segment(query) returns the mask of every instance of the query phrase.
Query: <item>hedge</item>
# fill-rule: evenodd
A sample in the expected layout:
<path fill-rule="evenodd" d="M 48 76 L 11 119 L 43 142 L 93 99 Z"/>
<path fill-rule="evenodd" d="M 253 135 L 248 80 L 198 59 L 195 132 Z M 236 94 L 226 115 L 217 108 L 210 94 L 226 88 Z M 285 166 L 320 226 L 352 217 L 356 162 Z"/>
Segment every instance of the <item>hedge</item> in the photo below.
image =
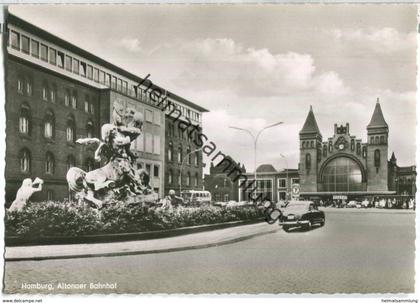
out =
<path fill-rule="evenodd" d="M 261 211 L 254 207 L 239 207 L 223 208 L 211 206 L 196 208 L 178 208 L 166 210 L 156 208 L 128 207 L 120 203 L 104 209 L 99 212 L 91 208 L 67 202 L 48 201 L 44 202 L 30 203 L 21 211 L 6 212 L 5 221 L 6 236 L 34 237 L 53 236 L 76 236 L 98 234 L 126 233 L 135 232 L 154 231 L 184 227 L 255 219 L 262 217 Z"/>

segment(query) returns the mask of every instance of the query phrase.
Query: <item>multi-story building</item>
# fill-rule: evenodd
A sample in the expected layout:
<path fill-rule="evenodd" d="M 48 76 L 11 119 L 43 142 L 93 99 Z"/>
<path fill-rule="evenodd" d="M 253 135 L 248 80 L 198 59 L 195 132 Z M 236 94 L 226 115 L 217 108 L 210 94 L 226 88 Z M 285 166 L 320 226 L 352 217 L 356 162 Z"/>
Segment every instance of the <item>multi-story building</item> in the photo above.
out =
<path fill-rule="evenodd" d="M 171 189 L 178 193 L 185 190 L 203 190 L 203 153 L 199 146 L 195 144 L 197 136 L 202 133 L 202 113 L 208 110 L 185 100 L 182 105 L 181 103 L 176 107 L 184 114 L 178 119 L 170 115 L 165 115 L 165 125 L 166 129 L 165 142 L 165 148 L 166 152 L 165 161 L 165 196 Z M 190 125 L 185 131 L 185 124 Z"/>
<path fill-rule="evenodd" d="M 209 171 L 209 174 L 204 176 L 204 185 L 205 189 L 211 193 L 214 202 L 227 202 L 233 200 L 238 202 L 238 187 L 239 179 L 237 175 L 240 172 L 245 175 L 246 171 L 244 164 L 238 163 L 233 160 L 231 156 L 227 156 L 215 166 L 212 161 Z"/>
<path fill-rule="evenodd" d="M 279 171 L 274 168 L 271 164 L 263 164 L 258 166 L 256 172 L 257 177 L 255 182 L 254 172 L 244 174 L 246 178 L 240 180 L 247 180 L 244 182 L 239 182 L 238 193 L 239 197 L 238 201 L 251 201 L 255 199 L 260 202 L 264 200 L 275 202 L 300 199 L 297 191 L 295 194 L 295 188 L 299 188 L 299 175 L 297 169 L 286 169 Z"/>
<path fill-rule="evenodd" d="M 399 177 L 404 171 L 408 170 L 411 177 L 410 184 L 415 178 L 415 167 L 405 168 L 398 168 L 394 153 L 388 162 L 388 136 L 389 128 L 384 118 L 379 101 L 377 101 L 371 120 L 367 127 L 367 142 L 362 142 L 362 140 L 351 135 L 349 124 L 339 126 L 335 123 L 333 136 L 324 141 L 316 121 L 315 116 L 311 107 L 303 127 L 299 134 L 300 140 L 300 161 L 299 165 L 300 187 L 300 196 L 315 199 L 334 199 L 343 200 L 356 199 L 357 197 L 395 195 L 401 193 L 401 187 L 397 190 Z M 415 191 L 410 187 L 410 194 Z M 392 181 L 396 178 L 397 182 Z"/>
<path fill-rule="evenodd" d="M 68 168 L 75 165 L 89 171 L 99 165 L 93 161 L 93 151 L 74 142 L 80 137 L 99 137 L 101 125 L 110 121 L 114 103 L 133 108 L 142 113 L 144 117 L 143 133 L 132 145 L 132 149 L 138 156 L 138 168 L 144 168 L 150 172 L 151 184 L 161 197 L 164 193 L 165 152 L 165 115 L 174 108 L 181 110 L 181 119 L 185 119 L 190 115 L 201 124 L 201 116 L 187 111 L 195 106 L 194 104 L 178 96 L 155 85 L 146 87 L 143 79 L 9 13 L 7 17 L 8 38 L 5 52 L 6 96 L 6 166 L 5 170 L 6 188 L 6 202 L 11 203 L 24 178 L 40 177 L 45 181 L 43 191 L 35 194 L 33 200 L 55 199 L 60 200 L 68 197 L 68 190 L 65 178 Z M 167 100 L 163 106 L 156 103 L 147 91 L 152 88 L 164 91 Z M 202 171 L 201 155 L 198 164 Z"/>

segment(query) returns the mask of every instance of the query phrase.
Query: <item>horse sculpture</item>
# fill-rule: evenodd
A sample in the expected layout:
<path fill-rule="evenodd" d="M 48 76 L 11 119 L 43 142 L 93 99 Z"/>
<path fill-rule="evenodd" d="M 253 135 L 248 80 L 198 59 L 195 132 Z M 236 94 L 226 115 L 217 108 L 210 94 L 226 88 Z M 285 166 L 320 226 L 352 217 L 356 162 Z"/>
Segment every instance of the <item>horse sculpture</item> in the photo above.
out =
<path fill-rule="evenodd" d="M 136 157 L 130 150 L 131 143 L 142 133 L 143 119 L 142 114 L 130 108 L 124 111 L 123 107 L 116 103 L 113 108 L 112 118 L 112 123 L 104 124 L 101 129 L 101 139 L 95 138 L 87 138 L 79 139 L 75 142 L 85 145 L 93 145 L 97 146 L 95 153 L 95 161 L 99 162 L 104 161 L 105 165 L 88 173 L 79 168 L 73 167 L 68 170 L 66 178 L 71 191 L 75 193 L 75 196 L 79 203 L 86 201 L 96 206 L 100 210 L 104 205 L 116 200 L 123 201 L 127 204 L 137 203 L 152 202 L 156 201 L 158 197 L 153 191 L 149 184 L 149 176 L 144 169 L 135 169 Z"/>

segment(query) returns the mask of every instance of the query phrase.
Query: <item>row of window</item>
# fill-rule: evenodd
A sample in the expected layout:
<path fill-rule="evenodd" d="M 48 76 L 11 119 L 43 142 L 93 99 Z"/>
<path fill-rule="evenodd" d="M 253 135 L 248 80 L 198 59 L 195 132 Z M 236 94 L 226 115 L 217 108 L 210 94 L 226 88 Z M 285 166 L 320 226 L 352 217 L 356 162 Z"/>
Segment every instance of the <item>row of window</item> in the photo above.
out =
<path fill-rule="evenodd" d="M 158 156 L 161 152 L 161 139 L 160 135 L 154 135 L 148 132 L 143 132 L 144 136 L 142 135 L 138 136 L 131 144 L 131 149 L 133 149 L 137 151 L 140 151 L 149 153 L 158 154 Z"/>
<path fill-rule="evenodd" d="M 41 97 L 43 101 L 51 101 L 52 103 L 56 103 L 57 95 L 57 86 L 53 83 L 50 85 L 47 81 L 43 81 Z M 17 90 L 19 94 L 25 94 L 32 97 L 32 82 L 28 77 L 18 76 L 17 83 Z M 79 108 L 78 101 L 77 92 L 74 90 L 65 89 L 64 102 L 64 106 L 70 106 L 75 109 Z M 94 102 L 88 94 L 85 94 L 84 99 L 84 111 L 87 113 L 94 114 L 95 111 L 94 106 Z"/>
<path fill-rule="evenodd" d="M 101 69 L 76 58 L 47 45 L 41 43 L 35 39 L 29 37 L 14 30 L 10 30 L 10 39 L 8 42 L 11 47 L 17 50 L 55 66 L 74 74 L 88 79 L 106 86 L 110 88 L 146 103 L 154 104 L 155 102 L 151 99 L 149 94 L 152 90 L 148 88 L 146 89 L 137 89 L 137 84 L 129 88 L 128 82 L 112 74 L 106 72 Z M 177 110 L 181 112 L 183 116 L 195 121 L 200 122 L 202 117 L 199 113 L 179 104 L 173 104 Z M 168 111 L 172 110 L 169 106 Z"/>
<path fill-rule="evenodd" d="M 278 186 L 279 188 L 283 188 L 290 187 L 289 183 L 288 185 L 287 183 L 287 179 L 285 178 L 281 178 L 279 179 L 278 180 Z M 291 178 L 291 185 L 295 184 L 299 184 L 299 178 Z"/>
<path fill-rule="evenodd" d="M 181 185 L 181 181 L 184 185 L 189 186 L 199 186 L 199 175 L 197 172 L 193 177 L 189 171 L 185 175 L 185 182 L 183 177 L 181 176 L 179 171 L 174 171 L 170 168 L 168 171 L 168 184 L 174 184 Z"/>
<path fill-rule="evenodd" d="M 180 127 L 175 127 L 175 124 L 171 123 L 170 122 L 167 126 L 167 136 L 170 137 L 179 138 L 185 140 L 189 142 L 196 141 L 198 137 L 199 133 L 197 130 L 193 130 L 189 129 L 183 131 Z"/>
<path fill-rule="evenodd" d="M 19 132 L 26 135 L 30 136 L 32 132 L 32 117 L 30 107 L 26 104 L 21 106 L 19 118 Z M 45 115 L 43 121 L 43 136 L 48 139 L 55 139 L 55 116 L 52 110 L 48 110 Z M 76 139 L 76 125 L 74 117 L 68 114 L 66 124 L 66 140 L 69 142 L 74 142 Z M 86 125 L 86 136 L 91 139 L 94 135 L 94 125 L 92 121 L 88 121 Z"/>
<path fill-rule="evenodd" d="M 383 135 L 379 136 L 370 136 L 370 144 L 386 144 L 387 142 L 387 137 Z"/>
<path fill-rule="evenodd" d="M 189 147 L 187 148 L 185 156 L 183 156 L 183 151 L 182 146 L 178 147 L 176 156 L 177 158 L 177 162 L 180 164 L 184 163 L 185 164 L 192 165 L 193 161 L 195 166 L 199 166 L 199 163 L 200 155 L 198 151 L 194 152 L 191 152 L 191 148 Z M 168 148 L 167 153 L 168 162 L 169 161 L 174 161 L 174 152 L 173 147 L 171 141 Z M 185 162 L 187 159 L 186 164 Z"/>
<path fill-rule="evenodd" d="M 32 158 L 31 153 L 28 148 L 23 148 L 19 153 L 19 165 L 21 173 L 30 173 L 32 166 Z M 55 158 L 52 152 L 46 152 L 45 156 L 44 165 L 44 173 L 50 175 L 54 175 L 56 167 L 56 163 Z M 68 155 L 66 161 L 66 168 L 67 170 L 72 167 L 76 166 L 76 158 L 72 155 Z M 95 169 L 94 159 L 90 158 L 87 158 L 84 165 L 86 170 L 89 171 Z"/>

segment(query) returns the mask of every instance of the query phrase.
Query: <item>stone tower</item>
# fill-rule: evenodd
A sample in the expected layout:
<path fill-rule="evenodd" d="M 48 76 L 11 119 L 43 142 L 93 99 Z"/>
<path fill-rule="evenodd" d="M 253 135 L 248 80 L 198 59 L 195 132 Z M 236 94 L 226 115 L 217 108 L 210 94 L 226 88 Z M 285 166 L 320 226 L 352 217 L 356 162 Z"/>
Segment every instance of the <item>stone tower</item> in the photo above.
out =
<path fill-rule="evenodd" d="M 301 192 L 317 192 L 317 187 L 318 179 L 317 175 L 318 169 L 318 161 L 321 154 L 321 148 L 322 136 L 319 129 L 311 106 L 305 122 L 299 134 L 300 142 L 300 160 L 299 169 Z"/>
<path fill-rule="evenodd" d="M 371 120 L 367 127 L 367 191 L 388 191 L 388 131 L 389 133 L 388 125 L 384 118 L 378 98 Z"/>

